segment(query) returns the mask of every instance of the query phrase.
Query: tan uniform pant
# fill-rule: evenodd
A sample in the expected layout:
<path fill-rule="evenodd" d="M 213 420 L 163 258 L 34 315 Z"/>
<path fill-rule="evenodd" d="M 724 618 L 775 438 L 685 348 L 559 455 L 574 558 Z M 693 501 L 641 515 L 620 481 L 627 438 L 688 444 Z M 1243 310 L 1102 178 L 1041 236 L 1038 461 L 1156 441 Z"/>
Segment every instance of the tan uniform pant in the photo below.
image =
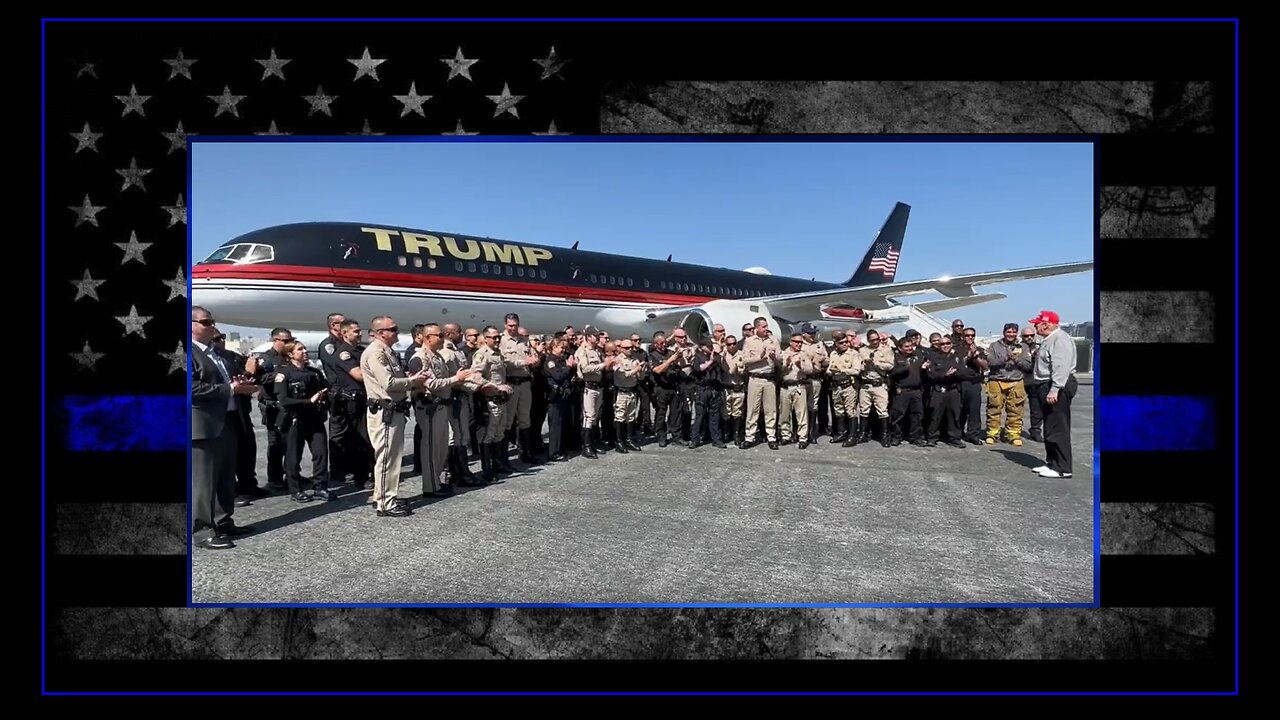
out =
<path fill-rule="evenodd" d="M 392 420 L 388 423 L 383 422 L 383 415 L 381 411 L 365 415 L 367 428 L 374 455 L 374 484 L 372 500 L 378 510 L 387 510 L 397 498 L 404 442 L 405 430 L 407 419 L 403 413 L 397 412 L 392 415 Z"/>
<path fill-rule="evenodd" d="M 843 387 L 832 385 L 832 403 L 834 416 L 850 418 L 857 416 L 858 390 L 853 383 Z"/>
<path fill-rule="evenodd" d="M 724 414 L 726 418 L 738 418 L 742 416 L 745 402 L 746 393 L 744 388 L 740 389 L 726 389 L 725 395 Z"/>
<path fill-rule="evenodd" d="M 423 493 L 432 492 L 440 489 L 441 483 L 440 479 L 445 470 L 448 448 L 448 440 L 450 408 L 448 404 L 415 409 L 416 421 L 422 429 L 422 440 L 420 448 L 419 466 L 422 470 L 423 484 Z"/>
<path fill-rule="evenodd" d="M 808 386 L 808 397 L 810 417 L 816 417 L 818 410 L 821 393 L 822 383 L 820 379 L 810 379 Z"/>
<path fill-rule="evenodd" d="M 877 417 L 888 418 L 888 387 L 882 384 L 877 386 L 864 385 L 861 389 L 860 399 L 858 405 L 858 416 L 865 419 L 874 405 Z"/>
<path fill-rule="evenodd" d="M 744 438 L 751 442 L 756 435 L 756 429 L 760 412 L 763 406 L 765 417 L 764 421 L 766 438 L 770 442 L 776 442 L 777 390 L 772 378 L 751 376 L 748 380 L 746 407 L 747 420 Z"/>
<path fill-rule="evenodd" d="M 480 443 L 492 443 L 504 440 L 507 425 L 507 414 L 510 403 L 509 399 L 506 403 L 498 403 L 492 400 L 485 400 L 488 411 L 488 420 L 481 432 Z"/>
<path fill-rule="evenodd" d="M 603 395 L 601 389 L 583 388 L 583 401 L 582 410 L 583 416 L 582 429 L 594 429 L 601 410 Z"/>
<path fill-rule="evenodd" d="M 512 393 L 507 404 L 507 416 L 505 428 L 509 429 L 514 425 L 520 430 L 528 429 L 531 425 L 530 414 L 532 399 L 532 382 L 512 382 L 508 379 L 508 383 L 512 388 Z"/>
<path fill-rule="evenodd" d="M 468 447 L 470 443 L 470 422 L 472 411 L 472 394 L 462 394 L 461 407 L 457 417 L 453 417 L 450 411 L 450 420 L 448 430 L 448 442 L 450 446 Z"/>
<path fill-rule="evenodd" d="M 639 406 L 639 396 L 635 388 L 628 389 L 619 387 L 615 389 L 616 395 L 614 405 L 614 421 L 622 423 L 635 422 L 638 416 Z"/>
<path fill-rule="evenodd" d="M 1023 418 L 1023 410 L 1028 400 L 1023 380 L 1010 382 L 992 380 L 987 383 L 987 437 L 997 438 L 1000 430 L 1002 410 L 1005 414 L 1007 434 L 1011 438 L 1021 437 Z"/>
<path fill-rule="evenodd" d="M 808 441 L 808 382 L 798 385 L 781 387 L 780 392 L 779 414 L 781 427 L 780 433 L 782 441 L 790 441 L 793 437 L 798 441 Z M 792 433 L 793 412 L 795 416 L 795 434 Z"/>

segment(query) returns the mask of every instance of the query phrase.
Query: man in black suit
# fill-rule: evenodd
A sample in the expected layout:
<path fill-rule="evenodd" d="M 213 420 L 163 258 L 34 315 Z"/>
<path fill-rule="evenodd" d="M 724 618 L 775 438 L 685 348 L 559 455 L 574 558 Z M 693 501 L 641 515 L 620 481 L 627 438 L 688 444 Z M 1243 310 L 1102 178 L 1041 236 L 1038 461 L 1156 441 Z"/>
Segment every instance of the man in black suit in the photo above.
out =
<path fill-rule="evenodd" d="M 249 380 L 234 374 L 235 370 L 211 348 L 210 344 L 220 333 L 210 312 L 199 306 L 192 306 L 191 386 L 192 410 L 192 504 L 191 509 L 193 541 L 197 546 L 208 549 L 222 549 L 235 547 L 229 536 L 246 534 L 252 530 L 250 526 L 237 527 L 232 519 L 235 505 L 236 487 L 235 469 L 240 421 L 239 397 L 253 395 L 259 388 Z"/>
<path fill-rule="evenodd" d="M 236 398 L 239 414 L 235 471 L 236 479 L 236 507 L 248 506 L 253 499 L 269 496 L 269 492 L 258 485 L 256 473 L 257 455 L 256 439 L 251 418 L 252 399 L 247 395 L 241 395 Z M 220 334 L 213 339 L 211 348 L 225 362 L 232 377 L 243 376 L 256 380 L 261 376 L 257 358 L 252 357 L 248 358 L 225 347 L 225 336 Z"/>

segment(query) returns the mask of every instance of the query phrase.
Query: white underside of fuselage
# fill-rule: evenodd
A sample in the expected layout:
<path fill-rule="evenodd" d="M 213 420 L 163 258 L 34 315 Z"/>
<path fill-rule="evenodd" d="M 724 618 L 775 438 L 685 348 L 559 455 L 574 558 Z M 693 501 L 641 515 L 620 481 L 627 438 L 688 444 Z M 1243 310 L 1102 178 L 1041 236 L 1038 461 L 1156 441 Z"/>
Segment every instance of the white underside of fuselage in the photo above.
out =
<path fill-rule="evenodd" d="M 660 307 L 652 304 L 609 302 L 543 296 L 379 286 L 336 287 L 331 283 L 318 283 L 194 278 L 192 282 L 192 303 L 206 308 L 221 323 L 263 328 L 281 326 L 296 330 L 326 330 L 326 316 L 338 312 L 367 326 L 373 316 L 390 315 L 403 329 L 418 323 L 456 323 L 465 327 L 503 326 L 503 317 L 512 311 L 520 315 L 521 324 L 536 334 L 551 334 L 571 325 L 580 330 L 588 323 L 615 336 L 634 332 L 649 333 L 670 328 L 658 327 L 646 320 L 645 309 Z"/>

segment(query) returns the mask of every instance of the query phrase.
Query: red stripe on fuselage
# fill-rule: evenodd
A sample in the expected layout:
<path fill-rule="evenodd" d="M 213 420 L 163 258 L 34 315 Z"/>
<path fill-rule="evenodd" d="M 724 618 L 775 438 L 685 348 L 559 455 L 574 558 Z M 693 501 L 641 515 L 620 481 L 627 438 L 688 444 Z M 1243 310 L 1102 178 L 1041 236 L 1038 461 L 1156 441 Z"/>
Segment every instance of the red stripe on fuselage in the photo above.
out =
<path fill-rule="evenodd" d="M 627 289 L 614 287 L 566 286 L 533 280 L 499 279 L 479 274 L 470 277 L 436 274 L 427 271 L 416 273 L 331 268 L 266 263 L 247 265 L 196 265 L 192 272 L 192 278 L 262 280 L 286 282 L 324 282 L 339 285 L 362 285 L 438 290 L 448 290 L 487 293 L 499 295 L 526 295 L 598 301 L 645 303 L 657 305 L 678 305 L 693 304 L 718 299 L 714 297 L 663 293 L 642 289 Z"/>

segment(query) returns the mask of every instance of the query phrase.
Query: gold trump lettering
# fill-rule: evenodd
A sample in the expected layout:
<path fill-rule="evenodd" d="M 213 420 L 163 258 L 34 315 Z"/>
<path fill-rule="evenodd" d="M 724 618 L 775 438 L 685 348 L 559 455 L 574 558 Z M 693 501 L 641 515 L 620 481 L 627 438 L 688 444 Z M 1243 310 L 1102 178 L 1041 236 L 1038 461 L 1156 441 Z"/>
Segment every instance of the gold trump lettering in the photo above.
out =
<path fill-rule="evenodd" d="M 381 251 L 394 252 L 392 237 L 397 236 L 402 239 L 403 252 L 407 254 L 421 254 L 423 249 L 432 256 L 441 257 L 446 255 L 459 260 L 478 260 L 483 253 L 485 262 L 492 262 L 536 266 L 541 262 L 553 259 L 552 251 L 541 248 L 466 239 L 459 242 L 456 238 L 448 236 L 439 237 L 429 234 L 378 228 L 362 227 L 360 231 L 374 235 L 375 245 Z"/>

